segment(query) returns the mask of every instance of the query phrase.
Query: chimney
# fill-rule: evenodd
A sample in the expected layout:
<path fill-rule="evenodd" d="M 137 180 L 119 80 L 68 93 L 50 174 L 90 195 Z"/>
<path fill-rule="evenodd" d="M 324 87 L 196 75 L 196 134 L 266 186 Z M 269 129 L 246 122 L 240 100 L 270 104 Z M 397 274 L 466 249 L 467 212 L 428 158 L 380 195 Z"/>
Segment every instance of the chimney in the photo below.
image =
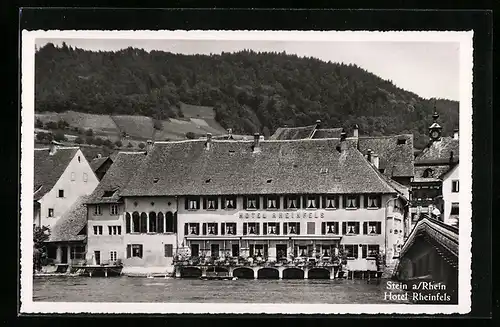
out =
<path fill-rule="evenodd" d="M 152 140 L 147 140 L 146 145 L 146 153 L 150 153 L 152 151 L 153 145 L 154 144 Z"/>
<path fill-rule="evenodd" d="M 254 135 L 253 152 L 260 152 L 260 135 L 259 133 L 255 133 Z"/>
<path fill-rule="evenodd" d="M 97 156 L 97 158 L 101 158 L 102 157 L 101 153 L 98 153 Z"/>
<path fill-rule="evenodd" d="M 457 129 L 454 130 L 453 139 L 454 139 L 458 140 L 459 138 L 459 130 Z"/>
<path fill-rule="evenodd" d="M 368 162 L 372 163 L 372 151 L 373 150 L 369 149 L 367 151 L 367 156 L 366 158 Z"/>
<path fill-rule="evenodd" d="M 206 150 L 210 150 L 212 142 L 212 135 L 211 133 L 207 133 L 206 135 L 207 139 L 205 146 Z"/>
<path fill-rule="evenodd" d="M 378 154 L 373 153 L 371 154 L 372 158 L 372 164 L 376 167 L 374 168 L 379 169 L 379 158 Z"/>
<path fill-rule="evenodd" d="M 340 148 L 341 152 L 343 152 L 347 149 L 346 134 L 344 130 L 341 134 L 340 139 Z"/>
<path fill-rule="evenodd" d="M 49 151 L 49 155 L 54 155 L 57 151 L 57 145 L 53 140 L 50 144 Z"/>
<path fill-rule="evenodd" d="M 321 127 L 321 120 L 317 119 L 319 120 L 316 120 L 316 129 L 320 129 Z"/>
<path fill-rule="evenodd" d="M 353 127 L 353 136 L 354 138 L 358 138 L 359 136 L 359 127 L 356 123 Z"/>

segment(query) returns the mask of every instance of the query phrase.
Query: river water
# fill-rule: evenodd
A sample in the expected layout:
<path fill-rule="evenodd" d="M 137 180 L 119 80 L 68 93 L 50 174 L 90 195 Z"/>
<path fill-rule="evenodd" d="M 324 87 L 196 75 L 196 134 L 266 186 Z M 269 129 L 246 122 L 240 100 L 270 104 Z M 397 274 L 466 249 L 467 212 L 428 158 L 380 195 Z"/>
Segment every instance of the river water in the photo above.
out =
<path fill-rule="evenodd" d="M 209 303 L 317 303 L 330 304 L 345 304 L 404 303 L 400 301 L 384 300 L 384 293 L 387 289 L 385 280 L 374 281 L 360 280 L 306 280 L 302 279 L 290 280 L 248 280 L 244 279 L 223 281 L 212 280 L 206 281 L 195 279 L 178 279 L 119 277 L 102 278 L 96 277 L 35 277 L 33 287 L 33 301 L 76 302 L 165 302 L 182 303 L 186 302 Z"/>

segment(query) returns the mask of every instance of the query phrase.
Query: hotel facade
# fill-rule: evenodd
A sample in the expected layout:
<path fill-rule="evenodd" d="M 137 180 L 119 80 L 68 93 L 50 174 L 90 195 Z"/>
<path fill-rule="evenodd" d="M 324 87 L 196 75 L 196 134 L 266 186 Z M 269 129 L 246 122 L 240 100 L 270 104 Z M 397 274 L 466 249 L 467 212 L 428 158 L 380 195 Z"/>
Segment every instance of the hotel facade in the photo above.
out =
<path fill-rule="evenodd" d="M 254 278 L 287 278 L 293 275 L 302 278 L 336 278 L 340 271 L 379 272 L 396 257 L 408 231 L 407 199 L 394 183 L 376 168 L 377 161 L 370 161 L 352 145 L 343 133 L 340 138 L 301 140 L 263 140 L 256 134 L 253 140 L 213 140 L 209 134 L 206 139 L 171 142 L 148 142 L 146 153 L 121 154 L 113 164 L 88 203 L 89 214 L 87 259 L 96 265 L 95 256 L 123 262 L 124 273 L 144 272 L 151 273 L 175 273 L 179 277 L 202 276 L 211 271 L 227 273 L 231 276 Z M 113 215 L 104 215 L 102 207 L 113 211 Z"/>

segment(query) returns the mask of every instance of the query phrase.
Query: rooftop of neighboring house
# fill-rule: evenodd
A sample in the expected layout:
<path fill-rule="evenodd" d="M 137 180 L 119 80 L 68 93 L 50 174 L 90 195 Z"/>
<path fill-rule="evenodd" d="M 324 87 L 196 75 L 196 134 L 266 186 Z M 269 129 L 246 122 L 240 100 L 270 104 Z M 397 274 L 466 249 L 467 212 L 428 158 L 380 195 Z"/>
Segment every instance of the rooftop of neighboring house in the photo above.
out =
<path fill-rule="evenodd" d="M 90 163 L 90 165 L 93 171 L 95 172 L 105 164 L 108 160 L 112 162 L 111 158 L 109 157 L 96 157 L 98 158 L 94 158 Z"/>
<path fill-rule="evenodd" d="M 342 131 L 343 133 L 343 128 L 336 128 L 322 129 L 316 128 L 313 134 L 312 133 L 312 138 L 318 139 L 319 138 L 340 138 Z"/>
<path fill-rule="evenodd" d="M 451 156 L 455 159 L 459 159 L 459 139 L 457 138 L 443 136 L 439 140 L 430 142 L 415 159 L 415 164 L 424 163 L 428 161 L 443 160 L 449 160 Z"/>
<path fill-rule="evenodd" d="M 270 136 L 269 140 L 292 140 L 307 139 L 311 138 L 316 129 L 317 125 L 313 125 L 301 127 L 281 127 L 276 130 L 274 134 Z"/>
<path fill-rule="evenodd" d="M 89 197 L 86 204 L 97 203 L 116 203 L 120 201 L 119 192 L 129 181 L 146 157 L 145 152 L 119 152 L 116 156 L 114 161 L 94 191 Z"/>
<path fill-rule="evenodd" d="M 81 241 L 86 240 L 86 232 L 85 228 L 87 223 L 87 209 L 85 205 L 88 196 L 80 196 L 75 202 L 59 219 L 53 227 L 47 242 L 58 242 Z"/>
<path fill-rule="evenodd" d="M 34 200 L 36 201 L 40 199 L 53 188 L 56 183 L 64 172 L 69 164 L 76 154 L 79 149 L 78 147 L 64 147 L 54 144 L 50 147 L 44 148 L 38 148 L 34 150 Z M 54 152 L 50 152 L 52 148 Z"/>
<path fill-rule="evenodd" d="M 378 193 L 391 194 L 397 192 L 386 180 L 363 156 L 352 144 L 350 140 L 331 139 L 281 140 L 262 140 L 257 136 L 258 141 L 236 141 L 205 139 L 171 142 L 156 142 L 125 189 L 119 193 L 124 196 L 173 196 L 196 195 L 251 194 L 299 194 L 332 193 L 341 194 Z"/>

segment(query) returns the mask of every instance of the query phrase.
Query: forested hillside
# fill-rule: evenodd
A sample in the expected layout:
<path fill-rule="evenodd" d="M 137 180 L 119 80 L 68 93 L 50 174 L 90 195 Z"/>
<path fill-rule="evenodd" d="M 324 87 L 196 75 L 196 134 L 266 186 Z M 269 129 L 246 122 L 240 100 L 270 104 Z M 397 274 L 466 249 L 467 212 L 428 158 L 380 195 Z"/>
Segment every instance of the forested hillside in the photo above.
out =
<path fill-rule="evenodd" d="M 415 145 L 421 148 L 427 141 L 427 129 L 430 124 L 435 101 L 422 99 L 418 95 L 398 88 L 390 81 L 384 80 L 356 66 L 325 62 L 312 58 L 304 58 L 283 53 L 259 53 L 247 51 L 217 55 L 181 55 L 158 51 L 147 52 L 143 50 L 130 48 L 116 52 L 95 52 L 63 46 L 59 49 L 50 43 L 38 50 L 36 56 L 36 112 L 52 111 L 59 112 L 69 110 L 99 114 L 146 115 L 155 119 L 182 118 L 179 102 L 214 107 L 217 121 L 225 128 L 231 128 L 237 133 L 247 134 L 257 132 L 269 134 L 282 125 L 295 126 L 313 124 L 317 119 L 321 119 L 324 127 L 343 127 L 349 130 L 354 123 L 359 124 L 361 135 L 379 135 L 399 133 L 414 133 Z M 445 134 L 450 134 L 458 125 L 458 102 L 437 99 L 436 105 L 441 117 L 440 121 Z"/>

